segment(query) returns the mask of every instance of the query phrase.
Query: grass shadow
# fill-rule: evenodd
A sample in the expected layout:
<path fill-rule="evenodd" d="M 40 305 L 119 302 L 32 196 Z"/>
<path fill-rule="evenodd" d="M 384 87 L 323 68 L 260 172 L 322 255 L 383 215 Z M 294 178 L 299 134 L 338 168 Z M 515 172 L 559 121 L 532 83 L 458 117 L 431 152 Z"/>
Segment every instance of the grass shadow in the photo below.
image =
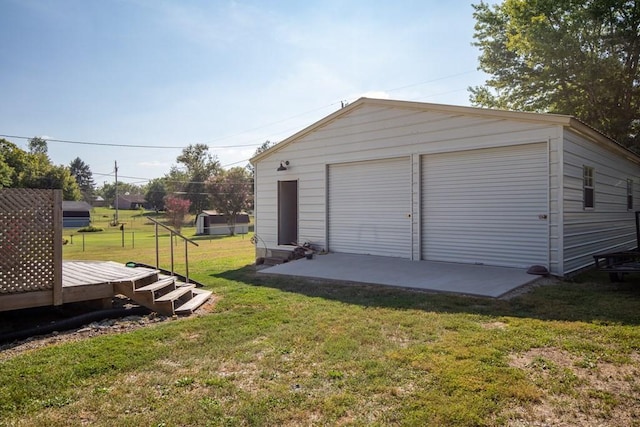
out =
<path fill-rule="evenodd" d="M 322 298 L 367 307 L 377 307 L 407 310 L 420 310 L 445 313 L 463 313 L 494 316 L 508 316 L 543 320 L 576 321 L 603 324 L 613 324 L 640 325 L 640 275 L 627 276 L 624 283 L 610 283 L 607 275 L 596 272 L 590 272 L 575 278 L 541 286 L 531 285 L 529 289 L 512 297 L 501 299 L 453 294 L 389 286 L 263 274 L 257 273 L 254 265 L 248 265 L 238 269 L 217 273 L 210 276 L 241 282 L 253 286 L 267 287 L 312 297 Z"/>

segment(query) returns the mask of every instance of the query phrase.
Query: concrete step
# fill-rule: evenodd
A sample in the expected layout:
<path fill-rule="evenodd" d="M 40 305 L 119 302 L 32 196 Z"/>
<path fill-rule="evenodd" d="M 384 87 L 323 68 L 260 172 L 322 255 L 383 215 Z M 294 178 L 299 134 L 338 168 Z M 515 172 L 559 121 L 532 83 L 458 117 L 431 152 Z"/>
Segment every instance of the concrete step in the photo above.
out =
<path fill-rule="evenodd" d="M 264 261 L 264 265 L 270 266 L 279 265 L 288 262 L 289 260 L 288 258 L 278 257 L 266 257 Z"/>

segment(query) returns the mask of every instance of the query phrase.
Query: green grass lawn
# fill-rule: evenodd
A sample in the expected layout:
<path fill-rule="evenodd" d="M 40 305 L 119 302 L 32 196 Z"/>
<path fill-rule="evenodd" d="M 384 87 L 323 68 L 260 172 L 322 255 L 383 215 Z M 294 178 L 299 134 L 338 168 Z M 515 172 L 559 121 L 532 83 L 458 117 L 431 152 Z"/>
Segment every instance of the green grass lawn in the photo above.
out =
<path fill-rule="evenodd" d="M 248 236 L 198 240 L 199 246 L 189 249 L 193 277 L 215 293 L 217 302 L 210 313 L 159 323 L 136 331 L 58 344 L 9 357 L 0 354 L 0 425 L 212 426 L 317 425 L 515 426 L 542 425 L 640 425 L 640 281 L 631 275 L 623 285 L 611 285 L 603 275 L 593 273 L 568 282 L 537 288 L 510 301 L 438 294 L 372 286 L 322 283 L 257 275 L 251 265 L 255 254 Z M 73 245 L 65 245 L 65 258 L 155 262 L 153 229 L 142 216 L 127 216 L 125 230 L 135 232 L 135 249 L 130 242 L 122 249 L 119 230 L 105 225 L 106 232 L 86 236 L 84 252 L 76 233 Z M 193 228 L 186 228 L 184 234 L 193 237 Z"/>

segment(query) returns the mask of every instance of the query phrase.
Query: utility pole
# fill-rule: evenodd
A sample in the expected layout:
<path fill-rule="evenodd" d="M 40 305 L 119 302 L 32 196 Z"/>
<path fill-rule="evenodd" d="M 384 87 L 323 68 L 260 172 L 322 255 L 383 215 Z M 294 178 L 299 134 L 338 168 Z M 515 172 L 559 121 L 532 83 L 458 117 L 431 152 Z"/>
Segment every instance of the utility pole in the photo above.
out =
<path fill-rule="evenodd" d="M 117 225 L 119 221 L 118 220 L 118 170 L 117 161 L 115 161 L 115 197 L 114 201 L 115 209 L 115 216 L 114 220 L 115 224 L 113 225 Z"/>

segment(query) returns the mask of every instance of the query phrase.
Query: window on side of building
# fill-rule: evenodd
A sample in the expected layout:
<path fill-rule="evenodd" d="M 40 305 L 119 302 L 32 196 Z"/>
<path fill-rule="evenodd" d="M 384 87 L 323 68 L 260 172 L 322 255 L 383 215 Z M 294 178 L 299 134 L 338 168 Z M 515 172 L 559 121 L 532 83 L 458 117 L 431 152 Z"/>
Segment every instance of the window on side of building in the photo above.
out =
<path fill-rule="evenodd" d="M 626 196 L 627 206 L 627 210 L 633 210 L 633 179 L 627 179 L 627 191 Z"/>
<path fill-rule="evenodd" d="M 583 209 L 593 209 L 595 206 L 595 189 L 594 168 L 589 166 L 583 166 Z"/>

